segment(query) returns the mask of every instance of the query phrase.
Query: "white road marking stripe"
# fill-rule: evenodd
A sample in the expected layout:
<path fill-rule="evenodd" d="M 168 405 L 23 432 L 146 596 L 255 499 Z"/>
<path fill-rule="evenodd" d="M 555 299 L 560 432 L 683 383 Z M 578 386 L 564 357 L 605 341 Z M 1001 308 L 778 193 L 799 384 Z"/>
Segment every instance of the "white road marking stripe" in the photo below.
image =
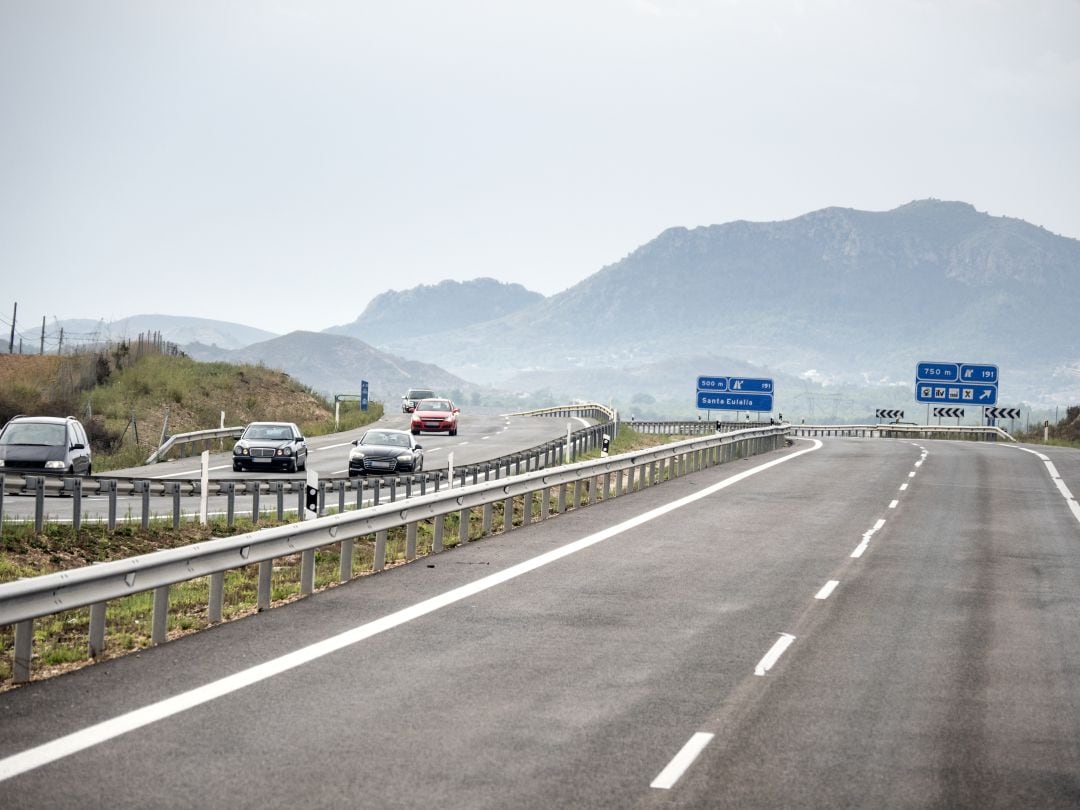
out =
<path fill-rule="evenodd" d="M 780 636 L 766 655 L 761 660 L 755 668 L 754 674 L 757 676 L 764 676 L 776 663 L 780 657 L 788 647 L 795 640 L 795 636 L 787 633 L 781 633 Z"/>
<path fill-rule="evenodd" d="M 916 476 L 916 472 L 912 471 L 913 472 L 909 472 L 908 476 L 909 478 L 913 478 Z"/>
<path fill-rule="evenodd" d="M 177 472 L 155 476 L 152 476 L 153 479 L 161 479 L 173 477 L 199 475 L 201 472 L 201 468 L 197 468 L 192 470 Z M 226 465 L 212 466 L 207 469 L 211 471 L 227 469 L 231 468 L 231 464 Z"/>
<path fill-rule="evenodd" d="M 872 528 L 863 535 L 861 543 L 855 549 L 850 556 L 854 559 L 862 556 L 868 546 L 870 539 L 886 522 L 884 519 L 879 519 Z"/>
<path fill-rule="evenodd" d="M 905 483 L 901 485 L 900 490 L 901 491 L 903 491 L 907 490 L 909 484 Z"/>
<path fill-rule="evenodd" d="M 895 500 L 891 501 L 888 507 L 890 509 L 895 509 L 900 501 L 893 499 Z"/>
<path fill-rule="evenodd" d="M 650 787 L 658 789 L 670 789 L 683 775 L 713 738 L 713 734 L 702 732 L 696 732 L 670 762 L 651 783 Z"/>
<path fill-rule="evenodd" d="M 813 439 L 812 446 L 739 473 L 691 494 L 556 549 L 347 631 L 215 681 L 89 727 L 0 760 L 0 782 L 231 693 L 310 662 L 490 589 L 635 528 L 706 497 L 754 475 L 820 448 L 823 442 Z"/>
<path fill-rule="evenodd" d="M 834 580 L 830 580 L 823 586 L 815 596 L 815 599 L 824 600 L 828 598 L 839 584 L 839 581 Z"/>
<path fill-rule="evenodd" d="M 1030 453 L 1043 461 L 1048 473 L 1055 485 L 1066 501 L 1067 506 L 1077 521 L 1080 522 L 1080 505 L 1063 480 L 1049 457 L 1044 454 L 1037 451 L 1026 448 L 1020 447 L 1019 450 Z"/>

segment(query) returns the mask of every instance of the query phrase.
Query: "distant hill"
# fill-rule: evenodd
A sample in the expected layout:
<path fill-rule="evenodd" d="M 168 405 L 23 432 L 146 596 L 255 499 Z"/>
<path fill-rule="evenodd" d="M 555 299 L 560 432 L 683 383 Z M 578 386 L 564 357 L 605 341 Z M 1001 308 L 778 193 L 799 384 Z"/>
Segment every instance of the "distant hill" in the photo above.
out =
<path fill-rule="evenodd" d="M 430 386 L 445 395 L 453 395 L 463 400 L 481 388 L 434 365 L 405 359 L 384 353 L 355 338 L 317 332 L 296 331 L 235 350 L 225 350 L 200 344 L 189 344 L 183 348 L 186 353 L 197 360 L 257 364 L 283 371 L 295 379 L 325 394 L 359 394 L 362 380 L 368 380 L 370 398 L 384 402 L 390 412 L 407 388 L 413 386 Z"/>
<path fill-rule="evenodd" d="M 413 337 L 435 333 L 498 318 L 523 309 L 542 301 L 545 296 L 528 290 L 523 285 L 504 283 L 488 277 L 462 282 L 446 280 L 434 285 L 423 285 L 404 291 L 387 291 L 375 297 L 356 320 L 349 324 L 327 328 L 324 332 L 355 337 L 375 345 L 399 339 L 403 336 Z"/>
<path fill-rule="evenodd" d="M 1043 397 L 1077 384 L 1064 370 L 1080 366 L 1076 327 L 1080 304 L 1080 243 L 1016 219 L 988 216 L 965 203 L 922 200 L 882 213 L 832 207 L 779 223 L 736 222 L 692 229 L 673 228 L 573 287 L 486 325 L 485 330 L 459 329 L 440 334 L 427 343 L 430 357 L 457 373 L 498 384 L 561 369 L 602 368 L 628 369 L 698 355 L 724 356 L 795 377 L 853 384 L 911 382 L 919 359 L 998 363 L 1001 369 L 1001 398 L 1008 402 Z M 663 395 L 666 379 L 647 393 Z M 399 352 L 406 344 L 393 340 L 387 348 Z"/>
<path fill-rule="evenodd" d="M 64 329 L 69 344 L 134 339 L 140 334 L 160 332 L 164 340 L 180 345 L 197 342 L 208 345 L 215 345 L 223 349 L 234 349 L 275 337 L 274 333 L 240 324 L 205 318 L 149 314 L 138 315 L 112 321 L 84 319 L 70 319 L 58 322 L 58 326 Z"/>

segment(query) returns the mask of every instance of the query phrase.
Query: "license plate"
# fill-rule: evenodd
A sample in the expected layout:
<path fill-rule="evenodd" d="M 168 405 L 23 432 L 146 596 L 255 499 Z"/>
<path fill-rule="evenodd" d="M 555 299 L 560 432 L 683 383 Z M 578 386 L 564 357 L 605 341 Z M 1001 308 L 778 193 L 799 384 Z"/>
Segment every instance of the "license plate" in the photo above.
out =
<path fill-rule="evenodd" d="M 392 463 L 383 461 L 374 461 L 369 465 L 373 468 L 378 469 L 389 469 L 393 466 Z"/>
<path fill-rule="evenodd" d="M 256 457 L 252 459 L 255 463 L 270 463 L 271 459 L 269 458 L 264 458 Z"/>

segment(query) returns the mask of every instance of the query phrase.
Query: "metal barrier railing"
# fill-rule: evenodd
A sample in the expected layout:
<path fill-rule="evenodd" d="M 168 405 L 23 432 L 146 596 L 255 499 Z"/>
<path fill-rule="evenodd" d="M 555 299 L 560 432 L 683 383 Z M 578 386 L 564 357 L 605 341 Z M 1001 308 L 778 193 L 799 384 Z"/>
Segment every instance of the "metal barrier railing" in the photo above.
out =
<path fill-rule="evenodd" d="M 372 572 L 385 567 L 388 530 L 405 526 L 410 541 L 405 559 L 416 558 L 416 526 L 419 521 L 433 521 L 432 553 L 441 553 L 448 539 L 443 536 L 444 518 L 458 515 L 458 544 L 468 543 L 471 510 L 482 510 L 483 537 L 494 533 L 494 507 L 502 503 L 503 532 L 514 529 L 515 503 L 520 501 L 520 526 L 602 500 L 622 496 L 701 469 L 781 447 L 787 442 L 786 428 L 775 426 L 689 439 L 659 447 L 551 468 L 523 472 L 503 479 L 450 488 L 394 504 L 385 504 L 282 526 L 260 529 L 242 535 L 7 583 L 0 584 L 0 626 L 14 625 L 14 682 L 29 681 L 34 620 L 64 611 L 90 607 L 89 651 L 92 658 L 104 650 L 106 603 L 115 599 L 150 591 L 154 592 L 151 643 L 165 642 L 170 585 L 210 576 L 208 614 L 211 622 L 221 621 L 224 572 L 256 563 L 259 567 L 257 603 L 260 610 L 270 606 L 272 560 L 281 557 L 301 554 L 300 593 L 306 596 L 314 591 L 315 550 L 340 543 L 340 581 L 352 578 L 353 547 L 358 539 L 374 536 Z M 551 512 L 552 491 L 556 505 Z"/>

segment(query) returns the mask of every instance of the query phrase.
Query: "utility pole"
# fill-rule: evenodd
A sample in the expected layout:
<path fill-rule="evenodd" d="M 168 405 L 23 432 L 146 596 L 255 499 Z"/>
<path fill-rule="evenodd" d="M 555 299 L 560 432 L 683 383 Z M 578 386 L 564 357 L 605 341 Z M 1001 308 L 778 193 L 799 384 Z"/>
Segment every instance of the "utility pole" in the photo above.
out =
<path fill-rule="evenodd" d="M 46 319 L 43 315 L 40 340 L 39 355 L 44 355 L 44 349 L 45 329 Z"/>
<path fill-rule="evenodd" d="M 16 324 L 17 306 L 17 301 L 14 306 L 11 329 L 11 333 L 9 345 L 9 354 L 14 353 L 14 341 Z"/>
<path fill-rule="evenodd" d="M 61 327 L 59 335 L 58 355 L 62 353 L 63 340 L 64 336 L 64 331 L 63 327 Z"/>

